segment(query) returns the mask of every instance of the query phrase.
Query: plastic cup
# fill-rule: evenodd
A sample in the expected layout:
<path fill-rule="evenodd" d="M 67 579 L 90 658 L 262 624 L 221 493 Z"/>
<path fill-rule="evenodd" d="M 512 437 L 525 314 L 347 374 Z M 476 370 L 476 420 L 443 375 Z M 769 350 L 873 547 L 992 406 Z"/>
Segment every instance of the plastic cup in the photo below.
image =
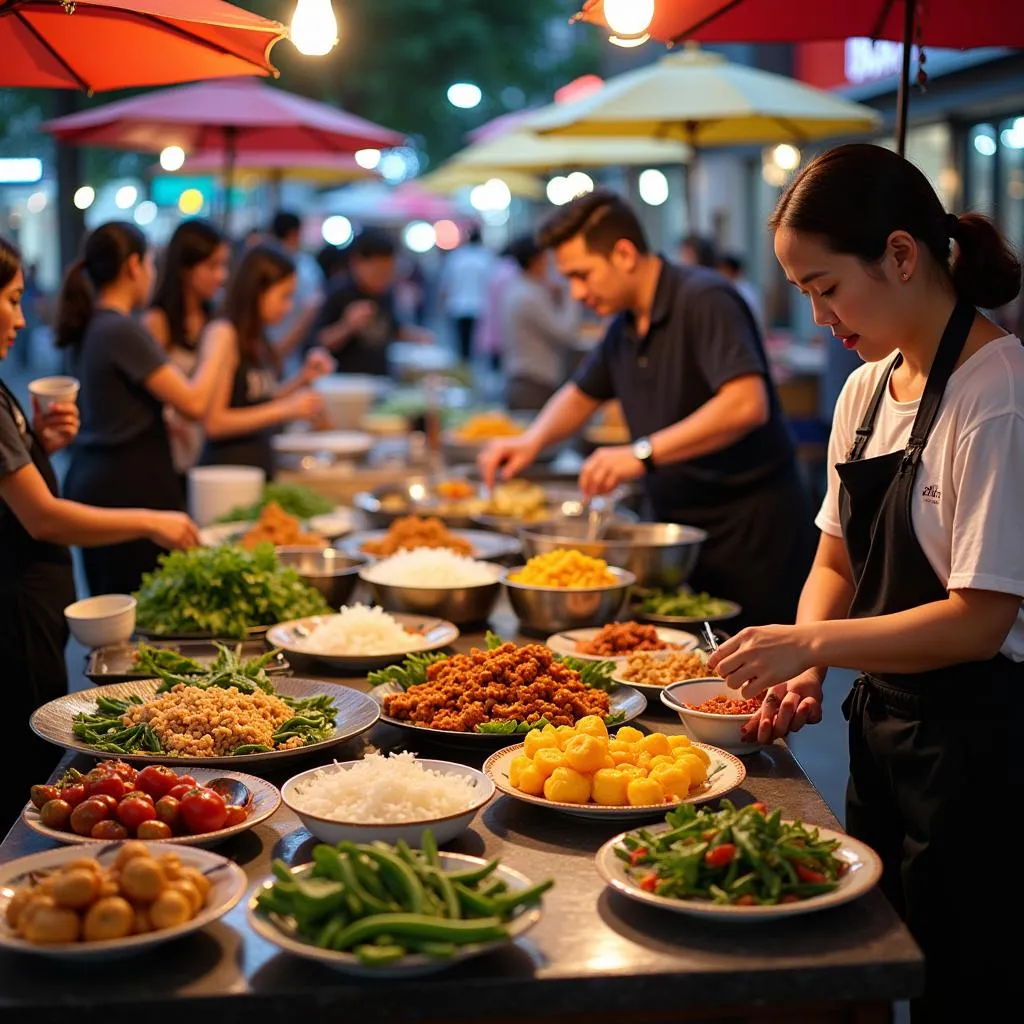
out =
<path fill-rule="evenodd" d="M 222 516 L 236 507 L 254 504 L 261 497 L 267 476 L 262 469 L 242 466 L 215 465 L 192 468 L 188 474 L 188 506 L 191 517 L 201 527 L 209 526 Z"/>
<path fill-rule="evenodd" d="M 76 378 L 68 376 L 50 376 L 31 381 L 28 385 L 29 392 L 35 399 L 40 411 L 44 414 L 48 413 L 54 404 L 76 402 L 80 386 L 80 382 Z"/>

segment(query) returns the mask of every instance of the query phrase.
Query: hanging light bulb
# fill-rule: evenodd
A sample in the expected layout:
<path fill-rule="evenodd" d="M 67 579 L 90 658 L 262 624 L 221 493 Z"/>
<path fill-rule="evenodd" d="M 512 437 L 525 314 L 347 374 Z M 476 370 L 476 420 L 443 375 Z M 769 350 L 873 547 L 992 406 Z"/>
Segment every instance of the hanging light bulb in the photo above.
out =
<path fill-rule="evenodd" d="M 650 38 L 648 32 L 654 16 L 655 0 L 604 0 L 604 16 L 608 26 L 614 34 L 608 40 L 619 47 L 635 47 L 643 44 Z"/>
<path fill-rule="evenodd" d="M 309 56 L 321 56 L 330 52 L 338 42 L 338 26 L 331 0 L 297 0 L 291 24 L 289 38 L 301 54 Z"/>

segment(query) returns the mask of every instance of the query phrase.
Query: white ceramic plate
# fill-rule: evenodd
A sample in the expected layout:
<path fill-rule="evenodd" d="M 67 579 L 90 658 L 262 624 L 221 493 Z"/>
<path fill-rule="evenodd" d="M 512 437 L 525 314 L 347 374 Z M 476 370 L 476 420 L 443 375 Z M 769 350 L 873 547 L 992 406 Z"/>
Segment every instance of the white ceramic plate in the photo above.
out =
<path fill-rule="evenodd" d="M 42 875 L 84 855 L 78 846 L 66 846 L 16 859 L 0 866 L 0 948 L 54 959 L 83 961 L 113 959 L 139 952 L 203 928 L 225 915 L 242 899 L 248 886 L 247 877 L 242 869 L 226 858 L 205 850 L 173 844 L 160 844 L 159 853 L 177 853 L 183 866 L 194 867 L 203 872 L 211 882 L 211 888 L 204 906 L 195 918 L 177 927 L 114 940 L 46 945 L 32 944 L 21 938 L 6 922 L 6 907 L 16 888 L 28 884 Z M 120 843 L 108 843 L 96 851 L 87 851 L 105 864 L 112 863 Z"/>
<path fill-rule="evenodd" d="M 541 920 L 541 907 L 532 907 L 521 911 L 507 924 L 509 936 L 505 939 L 459 947 L 452 958 L 436 959 L 420 954 L 409 955 L 400 962 L 375 967 L 362 964 L 353 953 L 321 949 L 297 937 L 291 929 L 291 922 L 274 915 L 268 917 L 256 912 L 256 897 L 261 890 L 272 886 L 274 879 L 270 877 L 258 883 L 247 905 L 247 917 L 250 927 L 263 938 L 285 951 L 319 962 L 344 973 L 360 977 L 388 978 L 411 977 L 433 973 L 476 956 L 498 949 L 521 937 Z M 512 891 L 529 888 L 533 883 L 522 874 L 500 864 L 491 877 L 505 882 Z M 484 859 L 464 855 L 441 852 L 439 856 L 443 867 L 455 870 L 485 865 Z M 298 874 L 310 871 L 312 864 L 293 869 Z"/>
<path fill-rule="evenodd" d="M 460 636 L 459 629 L 452 623 L 440 618 L 400 613 L 388 613 L 408 631 L 422 634 L 427 641 L 425 646 L 378 654 L 347 655 L 310 649 L 303 640 L 320 624 L 341 617 L 337 615 L 313 616 L 281 623 L 268 630 L 267 639 L 271 646 L 284 650 L 294 661 L 295 656 L 309 658 L 338 669 L 346 670 L 350 674 L 358 674 L 399 662 L 412 653 L 425 653 L 447 647 Z"/>
<path fill-rule="evenodd" d="M 674 899 L 643 891 L 627 872 L 627 865 L 614 854 L 615 847 L 621 844 L 627 833 L 622 833 L 605 843 L 595 856 L 596 869 L 606 884 L 631 899 L 681 914 L 722 921 L 741 922 L 755 922 L 810 913 L 843 904 L 859 897 L 875 886 L 882 874 L 881 860 L 874 850 L 848 835 L 822 827 L 819 831 L 823 840 L 839 839 L 841 844 L 834 853 L 849 864 L 849 870 L 840 878 L 837 889 L 832 892 L 791 903 L 763 906 L 720 905 L 709 901 Z M 666 823 L 648 830 L 653 833 L 666 831 L 671 827 Z"/>
<path fill-rule="evenodd" d="M 427 770 L 444 776 L 465 778 L 473 783 L 472 803 L 461 810 L 445 816 L 397 823 L 361 823 L 321 817 L 304 809 L 303 797 L 296 791 L 320 773 L 330 776 L 347 771 L 363 762 L 357 761 L 341 762 L 310 769 L 289 779 L 282 788 L 282 800 L 300 819 L 308 831 L 323 842 L 335 844 L 343 840 L 365 843 L 380 841 L 392 844 L 402 839 L 415 848 L 420 848 L 424 830 L 431 829 L 437 845 L 443 845 L 464 831 L 477 811 L 491 799 L 495 790 L 494 782 L 478 769 L 454 762 L 417 758 L 416 762 Z"/>
<path fill-rule="evenodd" d="M 432 742 L 453 746 L 493 749 L 497 746 L 505 746 L 513 737 L 507 734 L 460 732 L 436 729 L 391 717 L 384 712 L 384 697 L 404 691 L 397 682 L 391 681 L 373 687 L 368 695 L 379 703 L 381 710 L 381 721 L 407 731 L 414 735 L 429 737 Z M 621 686 L 609 694 L 610 713 L 624 713 L 624 718 L 611 728 L 617 728 L 633 721 L 647 710 L 647 699 L 631 687 Z"/>
<path fill-rule="evenodd" d="M 216 778 L 232 778 L 245 784 L 252 794 L 252 802 L 249 814 L 244 822 L 212 832 L 196 835 L 178 836 L 163 840 L 146 840 L 147 843 L 172 844 L 195 847 L 211 847 L 252 828 L 272 815 L 281 804 L 281 795 L 277 788 L 267 781 L 248 774 L 219 769 L 195 767 L 188 771 L 201 786 Z M 60 843 L 69 845 L 102 843 L 107 841 L 80 835 L 70 830 L 62 830 L 49 828 L 41 822 L 38 811 L 30 801 L 22 811 L 22 819 L 28 827 L 39 834 Z"/>
<path fill-rule="evenodd" d="M 292 749 L 221 757 L 177 757 L 164 753 L 145 752 L 117 755 L 129 763 L 162 763 L 174 766 L 222 767 L 237 768 L 268 762 L 282 762 L 305 756 L 314 751 L 324 751 L 371 728 L 379 716 L 379 705 L 361 691 L 324 681 L 291 677 L 278 677 L 273 680 L 274 690 L 283 695 L 302 699 L 326 694 L 332 698 L 337 709 L 335 734 L 328 739 Z M 114 684 L 72 692 L 41 706 L 30 717 L 30 727 L 40 737 L 59 746 L 101 759 L 112 756 L 86 744 L 72 733 L 73 717 L 79 712 L 94 713 L 99 695 L 121 698 L 137 695 L 145 700 L 153 696 L 157 683 L 153 680 Z"/>
<path fill-rule="evenodd" d="M 621 684 L 631 686 L 644 693 L 651 702 L 662 705 L 661 695 L 667 686 L 681 680 L 672 680 L 663 686 L 638 682 L 626 679 L 620 673 L 626 670 L 628 656 L 619 660 L 616 670 L 612 678 Z M 692 652 L 700 654 L 706 664 L 707 653 L 695 647 Z M 731 747 L 726 747 L 716 744 L 729 752 L 736 753 Z M 649 652 L 655 655 L 661 654 L 666 652 Z"/>
<path fill-rule="evenodd" d="M 337 539 L 352 531 L 358 523 L 353 510 L 343 506 L 338 506 L 331 512 L 313 516 L 303 522 L 303 529 L 316 533 L 329 540 Z M 205 547 L 214 547 L 237 541 L 254 525 L 254 521 L 236 521 L 211 525 L 199 530 L 199 542 Z"/>
<path fill-rule="evenodd" d="M 359 431 L 295 431 L 275 434 L 272 438 L 272 445 L 275 451 L 286 454 L 308 455 L 324 452 L 340 457 L 358 458 L 370 451 L 374 442 L 372 435 Z"/>
<path fill-rule="evenodd" d="M 473 530 L 451 529 L 451 533 L 467 541 L 472 546 L 471 557 L 478 560 L 494 561 L 520 554 L 521 544 L 517 538 L 485 530 Z M 336 546 L 345 553 L 349 555 L 374 558 L 385 557 L 372 555 L 363 550 L 363 545 L 368 542 L 382 539 L 389 531 L 382 529 L 353 533 L 342 539 Z"/>
<path fill-rule="evenodd" d="M 581 653 L 577 652 L 577 643 L 592 640 L 603 627 L 590 627 L 554 633 L 544 643 L 558 654 L 567 655 L 582 660 L 623 662 L 630 655 L 604 656 Z M 656 631 L 659 639 L 663 642 L 678 645 L 678 650 L 689 651 L 696 649 L 700 642 L 698 637 L 691 633 L 675 629 L 658 627 Z"/>
<path fill-rule="evenodd" d="M 682 804 L 697 804 L 722 797 L 741 785 L 747 774 L 745 766 L 737 757 L 719 749 L 705 744 L 695 743 L 710 755 L 709 778 L 703 787 L 685 798 L 654 805 L 619 807 L 609 807 L 591 803 L 583 805 L 552 801 L 540 796 L 532 796 L 513 787 L 509 780 L 509 767 L 513 759 L 524 751 L 523 743 L 507 747 L 490 756 L 484 763 L 483 769 L 502 793 L 522 801 L 574 816 L 595 820 L 622 820 L 657 817 Z"/>

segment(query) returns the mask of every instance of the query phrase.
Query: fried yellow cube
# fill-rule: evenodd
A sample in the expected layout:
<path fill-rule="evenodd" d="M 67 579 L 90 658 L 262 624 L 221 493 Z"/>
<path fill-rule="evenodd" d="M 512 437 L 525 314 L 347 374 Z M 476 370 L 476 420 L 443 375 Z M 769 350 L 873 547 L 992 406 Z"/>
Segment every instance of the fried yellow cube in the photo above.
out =
<path fill-rule="evenodd" d="M 592 781 L 592 798 L 594 802 L 606 806 L 628 806 L 628 787 L 631 780 L 629 774 L 613 769 L 600 769 L 594 775 Z"/>
<path fill-rule="evenodd" d="M 557 768 L 566 766 L 568 763 L 563 752 L 556 747 L 539 749 L 532 762 L 543 779 L 547 779 Z"/>
<path fill-rule="evenodd" d="M 538 730 L 532 730 L 525 735 L 524 742 L 524 752 L 527 757 L 533 758 L 539 750 L 552 748 L 557 750 L 559 746 L 558 736 L 553 730 L 549 732 Z"/>
<path fill-rule="evenodd" d="M 575 728 L 571 726 L 558 726 L 556 729 L 560 749 L 564 749 L 568 742 L 577 735 Z"/>
<path fill-rule="evenodd" d="M 660 765 L 674 765 L 676 762 L 676 758 L 669 754 L 657 754 L 650 759 L 649 772 Z"/>
<path fill-rule="evenodd" d="M 529 795 L 538 796 L 544 794 L 545 780 L 537 765 L 532 762 L 521 770 L 516 788 Z"/>
<path fill-rule="evenodd" d="M 691 744 L 689 748 L 689 752 L 701 759 L 706 766 L 710 766 L 710 755 L 701 747 L 694 744 Z"/>
<path fill-rule="evenodd" d="M 566 745 L 563 752 L 565 760 L 569 767 L 580 773 L 592 773 L 605 766 L 604 761 L 607 751 L 606 742 L 589 735 L 581 733 L 572 738 Z"/>
<path fill-rule="evenodd" d="M 611 751 L 610 755 L 613 761 L 617 766 L 626 765 L 634 765 L 636 754 L 631 750 L 621 750 Z"/>
<path fill-rule="evenodd" d="M 674 751 L 680 748 L 688 748 L 691 744 L 690 738 L 686 735 L 673 735 L 668 737 L 669 745 Z"/>
<path fill-rule="evenodd" d="M 509 766 L 509 778 L 510 784 L 514 787 L 518 787 L 522 770 L 531 765 L 531 760 L 523 754 L 515 756 Z"/>
<path fill-rule="evenodd" d="M 670 764 L 655 766 L 651 772 L 649 778 L 658 782 L 666 793 L 674 797 L 683 798 L 689 794 L 691 781 L 691 774 L 687 765 L 681 764 Z"/>
<path fill-rule="evenodd" d="M 635 778 L 640 779 L 646 778 L 647 774 L 646 770 L 634 764 L 621 764 L 617 766 L 617 770 L 631 779 Z"/>
<path fill-rule="evenodd" d="M 568 767 L 558 767 L 544 783 L 543 792 L 545 798 L 557 802 L 577 804 L 585 804 L 589 801 L 591 793 L 591 784 L 589 778 Z"/>
<path fill-rule="evenodd" d="M 595 738 L 607 740 L 609 736 L 607 728 L 602 718 L 596 715 L 588 715 L 578 720 L 575 724 L 575 728 L 578 733 L 584 733 L 595 737 Z"/>
<path fill-rule="evenodd" d="M 707 780 L 707 766 L 701 758 L 695 756 L 691 753 L 687 753 L 677 760 L 677 764 L 686 767 L 690 773 L 690 784 L 691 788 L 701 785 Z"/>
<path fill-rule="evenodd" d="M 616 731 L 615 739 L 625 743 L 640 743 L 644 738 L 644 734 L 639 730 L 633 727 L 627 726 L 623 726 Z"/>
<path fill-rule="evenodd" d="M 657 780 L 649 778 L 638 778 L 630 781 L 627 790 L 627 795 L 630 806 L 634 806 L 663 803 L 665 799 L 665 791 Z"/>

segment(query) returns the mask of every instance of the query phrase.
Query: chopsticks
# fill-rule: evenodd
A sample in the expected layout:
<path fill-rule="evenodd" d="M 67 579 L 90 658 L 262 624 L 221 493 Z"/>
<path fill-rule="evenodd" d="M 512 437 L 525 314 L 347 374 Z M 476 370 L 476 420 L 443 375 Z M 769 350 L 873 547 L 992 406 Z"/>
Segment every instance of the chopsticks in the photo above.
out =
<path fill-rule="evenodd" d="M 708 646 L 709 653 L 717 651 L 719 644 L 709 623 L 706 620 L 703 624 L 703 630 L 704 638 Z"/>

